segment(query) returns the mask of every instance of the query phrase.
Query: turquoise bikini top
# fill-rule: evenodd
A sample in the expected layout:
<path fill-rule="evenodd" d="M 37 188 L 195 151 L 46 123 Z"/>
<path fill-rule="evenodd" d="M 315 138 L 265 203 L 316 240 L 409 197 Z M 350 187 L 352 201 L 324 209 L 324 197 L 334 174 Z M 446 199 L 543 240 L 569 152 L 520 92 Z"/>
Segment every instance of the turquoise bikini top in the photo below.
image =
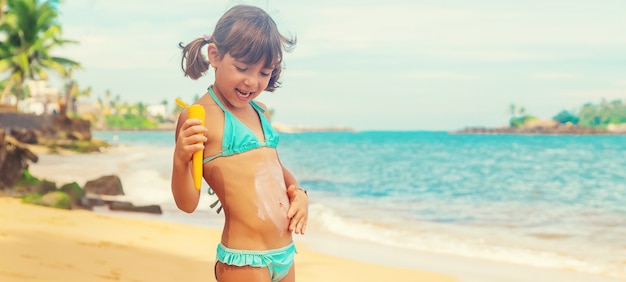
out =
<path fill-rule="evenodd" d="M 270 122 L 264 115 L 265 110 L 252 100 L 250 103 L 257 113 L 260 118 L 262 128 L 265 141 L 259 140 L 252 130 L 245 125 L 232 114 L 228 111 L 216 96 L 210 86 L 208 90 L 211 96 L 218 106 L 223 110 L 225 117 L 222 144 L 222 152 L 204 159 L 202 163 L 206 163 L 217 158 L 229 156 L 245 152 L 262 147 L 276 148 L 279 141 L 279 135 L 273 128 Z"/>

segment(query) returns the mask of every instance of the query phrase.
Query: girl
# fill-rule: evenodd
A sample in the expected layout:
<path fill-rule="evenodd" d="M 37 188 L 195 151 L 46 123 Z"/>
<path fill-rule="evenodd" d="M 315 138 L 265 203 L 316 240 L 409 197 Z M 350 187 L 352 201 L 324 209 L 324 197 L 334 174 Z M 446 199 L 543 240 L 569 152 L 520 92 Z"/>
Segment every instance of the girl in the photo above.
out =
<path fill-rule="evenodd" d="M 274 91 L 279 85 L 283 50 L 290 51 L 296 41 L 280 35 L 274 21 L 265 11 L 253 6 L 240 5 L 232 8 L 220 18 L 212 35 L 197 39 L 183 47 L 181 64 L 185 75 L 197 80 L 212 66 L 215 72 L 215 80 L 206 93 L 196 102 L 205 108 L 205 126 L 197 119 L 187 119 L 186 109 L 180 114 L 176 131 L 176 145 L 173 156 L 172 191 L 176 204 L 182 210 L 191 214 L 199 203 L 200 192 L 194 188 L 191 170 L 191 160 L 193 152 L 203 150 L 204 159 L 203 172 L 204 179 L 216 194 L 223 208 L 225 219 L 221 240 L 217 247 L 215 274 L 217 281 L 295 281 L 295 272 L 293 262 L 296 249 L 292 240 L 292 233 L 304 234 L 308 217 L 308 195 L 298 184 L 295 178 L 281 163 L 276 150 L 279 137 L 269 122 L 269 117 L 266 106 L 253 100 L 264 91 Z M 208 47 L 206 60 L 201 51 L 204 46 Z"/>

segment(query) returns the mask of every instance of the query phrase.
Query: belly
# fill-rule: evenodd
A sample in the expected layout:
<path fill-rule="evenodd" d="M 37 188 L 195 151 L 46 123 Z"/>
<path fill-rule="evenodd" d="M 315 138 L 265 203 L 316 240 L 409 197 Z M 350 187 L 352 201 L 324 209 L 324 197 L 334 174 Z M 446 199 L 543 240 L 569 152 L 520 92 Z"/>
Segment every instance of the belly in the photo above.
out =
<path fill-rule="evenodd" d="M 205 172 L 210 172 L 211 186 L 221 200 L 225 215 L 225 226 L 224 231 L 227 241 L 262 241 L 272 245 L 277 243 L 282 246 L 291 240 L 291 234 L 288 230 L 289 219 L 287 217 L 287 212 L 289 208 L 289 201 L 286 191 L 282 169 L 275 150 L 265 149 L 258 149 L 241 154 L 217 160 Z"/>
<path fill-rule="evenodd" d="M 277 232 L 281 233 L 287 230 L 288 224 L 287 212 L 289 208 L 289 200 L 286 191 L 282 170 L 279 163 L 276 165 L 271 165 L 259 166 L 256 171 L 254 186 L 256 197 L 253 201 L 257 217 L 263 225 L 267 225 L 266 228 L 275 228 Z"/>

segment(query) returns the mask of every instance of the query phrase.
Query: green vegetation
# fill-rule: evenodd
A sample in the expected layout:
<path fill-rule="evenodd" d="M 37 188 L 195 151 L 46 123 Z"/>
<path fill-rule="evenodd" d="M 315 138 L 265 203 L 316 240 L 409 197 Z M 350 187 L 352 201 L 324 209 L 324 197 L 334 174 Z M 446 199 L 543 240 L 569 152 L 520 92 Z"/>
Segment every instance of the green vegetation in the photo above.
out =
<path fill-rule="evenodd" d="M 526 109 L 523 107 L 517 107 L 516 105 L 512 104 L 509 107 L 509 109 L 511 116 L 509 123 L 511 127 L 517 127 L 521 126 L 526 123 L 526 122 L 532 120 L 537 118 L 535 116 L 529 115 L 526 114 Z"/>
<path fill-rule="evenodd" d="M 626 123 L 626 104 L 621 100 L 615 100 L 611 102 L 603 101 L 598 104 L 586 103 L 578 112 L 578 116 L 579 120 L 578 125 L 586 127 L 605 128 L 610 124 L 619 124 Z"/>
<path fill-rule="evenodd" d="M 42 197 L 42 195 L 37 193 L 31 193 L 27 194 L 26 193 L 23 197 L 22 195 L 22 202 L 32 204 L 37 204 Z"/>
<path fill-rule="evenodd" d="M 90 140 L 76 140 L 63 144 L 56 144 L 58 147 L 76 152 L 81 153 L 100 152 L 104 148 L 109 148 L 111 145 L 102 140 L 92 139 Z"/>
<path fill-rule="evenodd" d="M 23 170 L 22 175 L 22 176 L 19 180 L 16 185 L 23 186 L 32 185 L 40 183 L 41 181 L 30 173 L 30 172 L 27 167 L 26 169 Z"/>
<path fill-rule="evenodd" d="M 42 195 L 33 193 L 24 195 L 22 198 L 22 202 L 32 204 L 62 209 L 71 209 L 71 200 L 70 196 L 66 193 L 61 191 L 53 191 Z"/>
<path fill-rule="evenodd" d="M 77 69 L 81 67 L 79 63 L 69 59 L 51 55 L 50 51 L 57 47 L 76 42 L 62 38 L 62 29 L 58 22 L 58 13 L 56 9 L 57 1 L 19 0 L 7 0 L 0 2 L 1 8 L 6 10 L 0 17 L 0 60 L 0 74 L 9 74 L 0 99 L 4 102 L 6 97 L 11 91 L 18 101 L 24 96 L 23 86 L 26 80 L 39 80 L 48 78 L 48 71 L 56 72 L 62 77 L 66 77 L 70 69 Z"/>
<path fill-rule="evenodd" d="M 529 115 L 526 115 L 522 116 L 512 117 L 510 120 L 510 126 L 515 127 L 519 127 L 523 125 L 528 121 L 536 119 L 536 117 Z"/>
<path fill-rule="evenodd" d="M 34 176 L 26 169 L 25 169 L 22 176 L 14 188 L 16 190 L 25 192 L 21 198 L 24 203 L 34 204 L 43 206 L 64 209 L 71 209 L 73 201 L 75 203 L 79 201 L 80 197 L 84 194 L 84 190 L 75 182 L 67 184 L 58 189 L 57 188 L 55 183 L 45 180 L 41 180 Z M 40 186 L 44 183 L 46 187 Z"/>
<path fill-rule="evenodd" d="M 553 119 L 561 124 L 571 123 L 572 124 L 578 124 L 579 120 L 580 120 L 578 116 L 578 115 L 573 114 L 566 110 L 563 110 L 553 117 Z"/>
<path fill-rule="evenodd" d="M 109 129 L 152 129 L 157 128 L 158 123 L 154 120 L 149 119 L 145 116 L 128 113 L 121 115 L 110 115 L 106 116 L 106 124 Z"/>
<path fill-rule="evenodd" d="M 109 101 L 110 91 L 106 91 L 104 99 L 99 99 L 99 103 L 104 110 L 102 114 L 104 119 L 105 124 L 104 126 L 108 129 L 136 130 L 137 129 L 157 129 L 159 117 L 155 117 L 149 116 L 146 105 L 140 102 L 132 105 L 126 102 L 122 102 L 120 96 L 118 95 L 113 99 Z"/>
<path fill-rule="evenodd" d="M 607 128 L 609 124 L 621 124 L 626 123 L 626 103 L 621 100 L 616 100 L 609 102 L 603 99 L 599 104 L 587 103 L 582 106 L 579 110 L 567 111 L 569 110 L 563 110 L 551 118 L 561 124 L 569 124 L 592 128 L 605 129 Z M 524 107 L 518 108 L 512 104 L 509 109 L 511 113 L 510 124 L 513 127 L 518 127 L 531 120 L 535 119 L 534 116 L 526 114 Z"/>

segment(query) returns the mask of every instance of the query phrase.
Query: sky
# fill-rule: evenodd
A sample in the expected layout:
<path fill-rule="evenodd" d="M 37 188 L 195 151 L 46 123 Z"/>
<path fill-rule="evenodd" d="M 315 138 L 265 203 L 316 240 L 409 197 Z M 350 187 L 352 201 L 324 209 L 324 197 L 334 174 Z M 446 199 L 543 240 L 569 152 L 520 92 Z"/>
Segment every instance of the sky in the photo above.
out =
<path fill-rule="evenodd" d="M 549 119 L 562 110 L 575 111 L 585 104 L 626 98 L 626 0 L 528 0 L 524 1 L 494 0 L 373 1 L 369 0 L 331 0 L 299 1 L 295 0 L 235 1 L 181 0 L 160 2 L 140 0 L 71 0 L 58 5 L 64 38 L 79 41 L 76 45 L 70 45 L 51 51 L 55 55 L 64 56 L 80 62 L 84 68 L 74 74 L 81 87 L 92 86 L 94 97 L 103 96 L 106 90 L 126 101 L 157 104 L 166 99 L 172 107 L 177 96 L 190 104 L 196 95 L 202 95 L 213 81 L 212 70 L 197 81 L 184 77 L 180 65 L 181 52 L 178 45 L 212 32 L 219 17 L 234 4 L 249 4 L 261 7 L 273 17 L 282 33 L 297 38 L 297 44 L 293 52 L 285 54 L 281 88 L 272 93 L 266 92 L 257 99 L 275 111 L 274 121 L 286 125 L 316 127 L 348 127 L 359 130 L 455 130 L 467 127 L 494 127 L 507 125 L 512 104 L 539 118 Z"/>

